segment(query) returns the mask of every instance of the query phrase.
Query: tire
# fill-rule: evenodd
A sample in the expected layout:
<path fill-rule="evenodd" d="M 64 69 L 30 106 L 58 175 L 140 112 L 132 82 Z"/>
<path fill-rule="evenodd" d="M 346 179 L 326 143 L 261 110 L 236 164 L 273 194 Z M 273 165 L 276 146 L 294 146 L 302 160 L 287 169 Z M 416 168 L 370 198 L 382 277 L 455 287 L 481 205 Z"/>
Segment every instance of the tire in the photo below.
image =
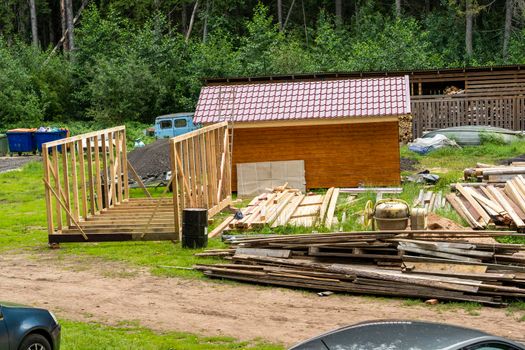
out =
<path fill-rule="evenodd" d="M 20 346 L 19 345 L 19 350 L 52 350 L 52 348 L 48 340 L 43 336 L 39 334 L 30 334 L 24 338 Z"/>

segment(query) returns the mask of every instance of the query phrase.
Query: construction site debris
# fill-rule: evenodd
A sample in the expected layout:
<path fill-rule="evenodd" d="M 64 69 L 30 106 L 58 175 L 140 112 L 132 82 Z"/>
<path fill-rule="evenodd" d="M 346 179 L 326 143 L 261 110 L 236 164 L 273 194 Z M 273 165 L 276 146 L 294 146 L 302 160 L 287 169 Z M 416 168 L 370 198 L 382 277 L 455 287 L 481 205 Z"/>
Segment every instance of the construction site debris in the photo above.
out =
<path fill-rule="evenodd" d="M 497 187 L 489 183 L 480 183 L 475 186 L 470 186 L 458 183 L 452 187 L 457 191 L 446 196 L 447 200 L 463 219 L 474 229 L 484 229 L 491 226 L 509 227 L 514 228 L 521 232 L 525 231 L 525 178 L 521 175 L 517 175 L 508 180 L 501 186 Z"/>
<path fill-rule="evenodd" d="M 502 165 L 498 166 L 490 165 L 486 164 L 478 163 L 475 168 L 468 168 L 464 170 L 464 176 L 465 180 L 474 179 L 480 182 L 493 183 L 503 183 L 513 178 L 517 175 L 525 175 L 525 162 L 514 162 L 507 166 Z"/>
<path fill-rule="evenodd" d="M 455 141 L 450 139 L 446 136 L 441 134 L 437 134 L 432 137 L 418 138 L 412 142 L 408 143 L 409 149 L 410 150 L 419 154 L 423 155 L 440 148 L 447 147 L 454 147 L 458 148 L 460 147 Z"/>
<path fill-rule="evenodd" d="M 282 186 L 279 186 L 272 189 L 267 189 L 267 192 L 257 196 L 244 208 L 227 218 L 212 231 L 209 233 L 209 237 L 214 237 L 220 235 L 223 231 L 240 230 L 249 230 L 261 228 L 266 225 L 274 228 L 278 226 L 290 225 L 310 227 L 316 225 L 324 226 L 330 228 L 334 222 L 335 211 L 340 190 L 339 188 L 332 188 L 328 189 L 325 195 L 312 193 L 304 194 L 297 189 L 288 187 L 287 183 Z"/>
<path fill-rule="evenodd" d="M 224 257 L 231 262 L 211 265 L 196 265 L 195 268 L 210 277 L 230 279 L 240 281 L 325 291 L 392 296 L 413 297 L 427 299 L 470 301 L 491 305 L 503 305 L 508 299 L 525 298 L 525 245 L 496 243 L 473 243 L 468 240 L 477 237 L 495 237 L 516 234 L 507 232 L 489 231 L 413 231 L 409 232 L 395 231 L 370 232 L 366 231 L 322 234 L 284 235 L 271 235 L 263 237 L 231 236 L 225 241 L 232 246 L 228 249 L 211 251 L 216 256 Z"/>
<path fill-rule="evenodd" d="M 420 207 L 425 209 L 427 213 L 433 212 L 437 210 L 445 207 L 446 203 L 446 199 L 443 195 L 442 191 L 436 192 L 438 193 L 432 191 L 421 189 L 418 195 L 413 202 L 413 207 Z"/>

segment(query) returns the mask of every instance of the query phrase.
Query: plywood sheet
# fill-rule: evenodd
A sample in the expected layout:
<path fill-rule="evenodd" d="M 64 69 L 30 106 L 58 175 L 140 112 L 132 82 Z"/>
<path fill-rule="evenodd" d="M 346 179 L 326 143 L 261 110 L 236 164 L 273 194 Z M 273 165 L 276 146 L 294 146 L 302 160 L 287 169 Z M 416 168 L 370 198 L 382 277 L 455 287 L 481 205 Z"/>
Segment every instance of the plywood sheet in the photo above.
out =
<path fill-rule="evenodd" d="M 243 197 L 251 197 L 266 192 L 266 188 L 273 188 L 288 183 L 288 187 L 298 189 L 305 192 L 305 168 L 303 160 L 291 160 L 289 161 L 255 162 L 256 163 L 240 163 L 236 165 L 237 171 L 237 188 L 238 196 Z"/>

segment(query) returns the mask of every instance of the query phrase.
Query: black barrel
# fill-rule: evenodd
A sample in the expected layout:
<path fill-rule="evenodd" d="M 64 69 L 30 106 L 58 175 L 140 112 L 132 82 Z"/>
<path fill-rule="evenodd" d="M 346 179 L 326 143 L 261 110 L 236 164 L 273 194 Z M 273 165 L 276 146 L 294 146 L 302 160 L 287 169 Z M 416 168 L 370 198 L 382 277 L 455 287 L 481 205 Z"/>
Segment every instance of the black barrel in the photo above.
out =
<path fill-rule="evenodd" d="M 182 242 L 182 248 L 202 248 L 207 246 L 208 238 L 207 232 L 208 220 L 207 209 L 201 208 L 188 208 L 183 210 Z"/>

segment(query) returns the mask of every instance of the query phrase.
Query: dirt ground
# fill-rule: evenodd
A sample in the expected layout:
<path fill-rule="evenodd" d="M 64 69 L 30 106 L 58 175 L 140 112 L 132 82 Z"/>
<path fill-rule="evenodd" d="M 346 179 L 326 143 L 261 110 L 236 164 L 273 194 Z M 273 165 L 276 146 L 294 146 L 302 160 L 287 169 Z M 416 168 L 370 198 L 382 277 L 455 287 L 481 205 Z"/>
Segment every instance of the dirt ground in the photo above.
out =
<path fill-rule="evenodd" d="M 16 157 L 0 157 L 0 173 L 4 173 L 3 172 L 15 170 L 20 168 L 26 164 L 32 161 L 41 161 L 42 158 L 39 156 L 20 156 Z"/>
<path fill-rule="evenodd" d="M 224 335 L 246 340 L 257 338 L 288 345 L 337 327 L 362 321 L 378 319 L 413 319 L 444 322 L 481 329 L 502 336 L 524 341 L 525 322 L 517 322 L 517 314 L 512 315 L 504 309 L 482 308 L 475 316 L 459 308 L 447 310 L 434 307 L 404 305 L 401 300 L 340 295 L 319 298 L 314 292 L 297 291 L 285 289 L 178 278 L 168 278 L 153 276 L 146 271 L 120 264 L 93 258 L 58 257 L 59 253 L 51 251 L 36 255 L 12 254 L 0 255 L 0 300 L 48 308 L 55 311 L 60 317 L 81 321 L 91 321 L 113 325 L 123 321 L 139 321 L 141 325 L 159 331 L 185 331 L 209 336 Z"/>

